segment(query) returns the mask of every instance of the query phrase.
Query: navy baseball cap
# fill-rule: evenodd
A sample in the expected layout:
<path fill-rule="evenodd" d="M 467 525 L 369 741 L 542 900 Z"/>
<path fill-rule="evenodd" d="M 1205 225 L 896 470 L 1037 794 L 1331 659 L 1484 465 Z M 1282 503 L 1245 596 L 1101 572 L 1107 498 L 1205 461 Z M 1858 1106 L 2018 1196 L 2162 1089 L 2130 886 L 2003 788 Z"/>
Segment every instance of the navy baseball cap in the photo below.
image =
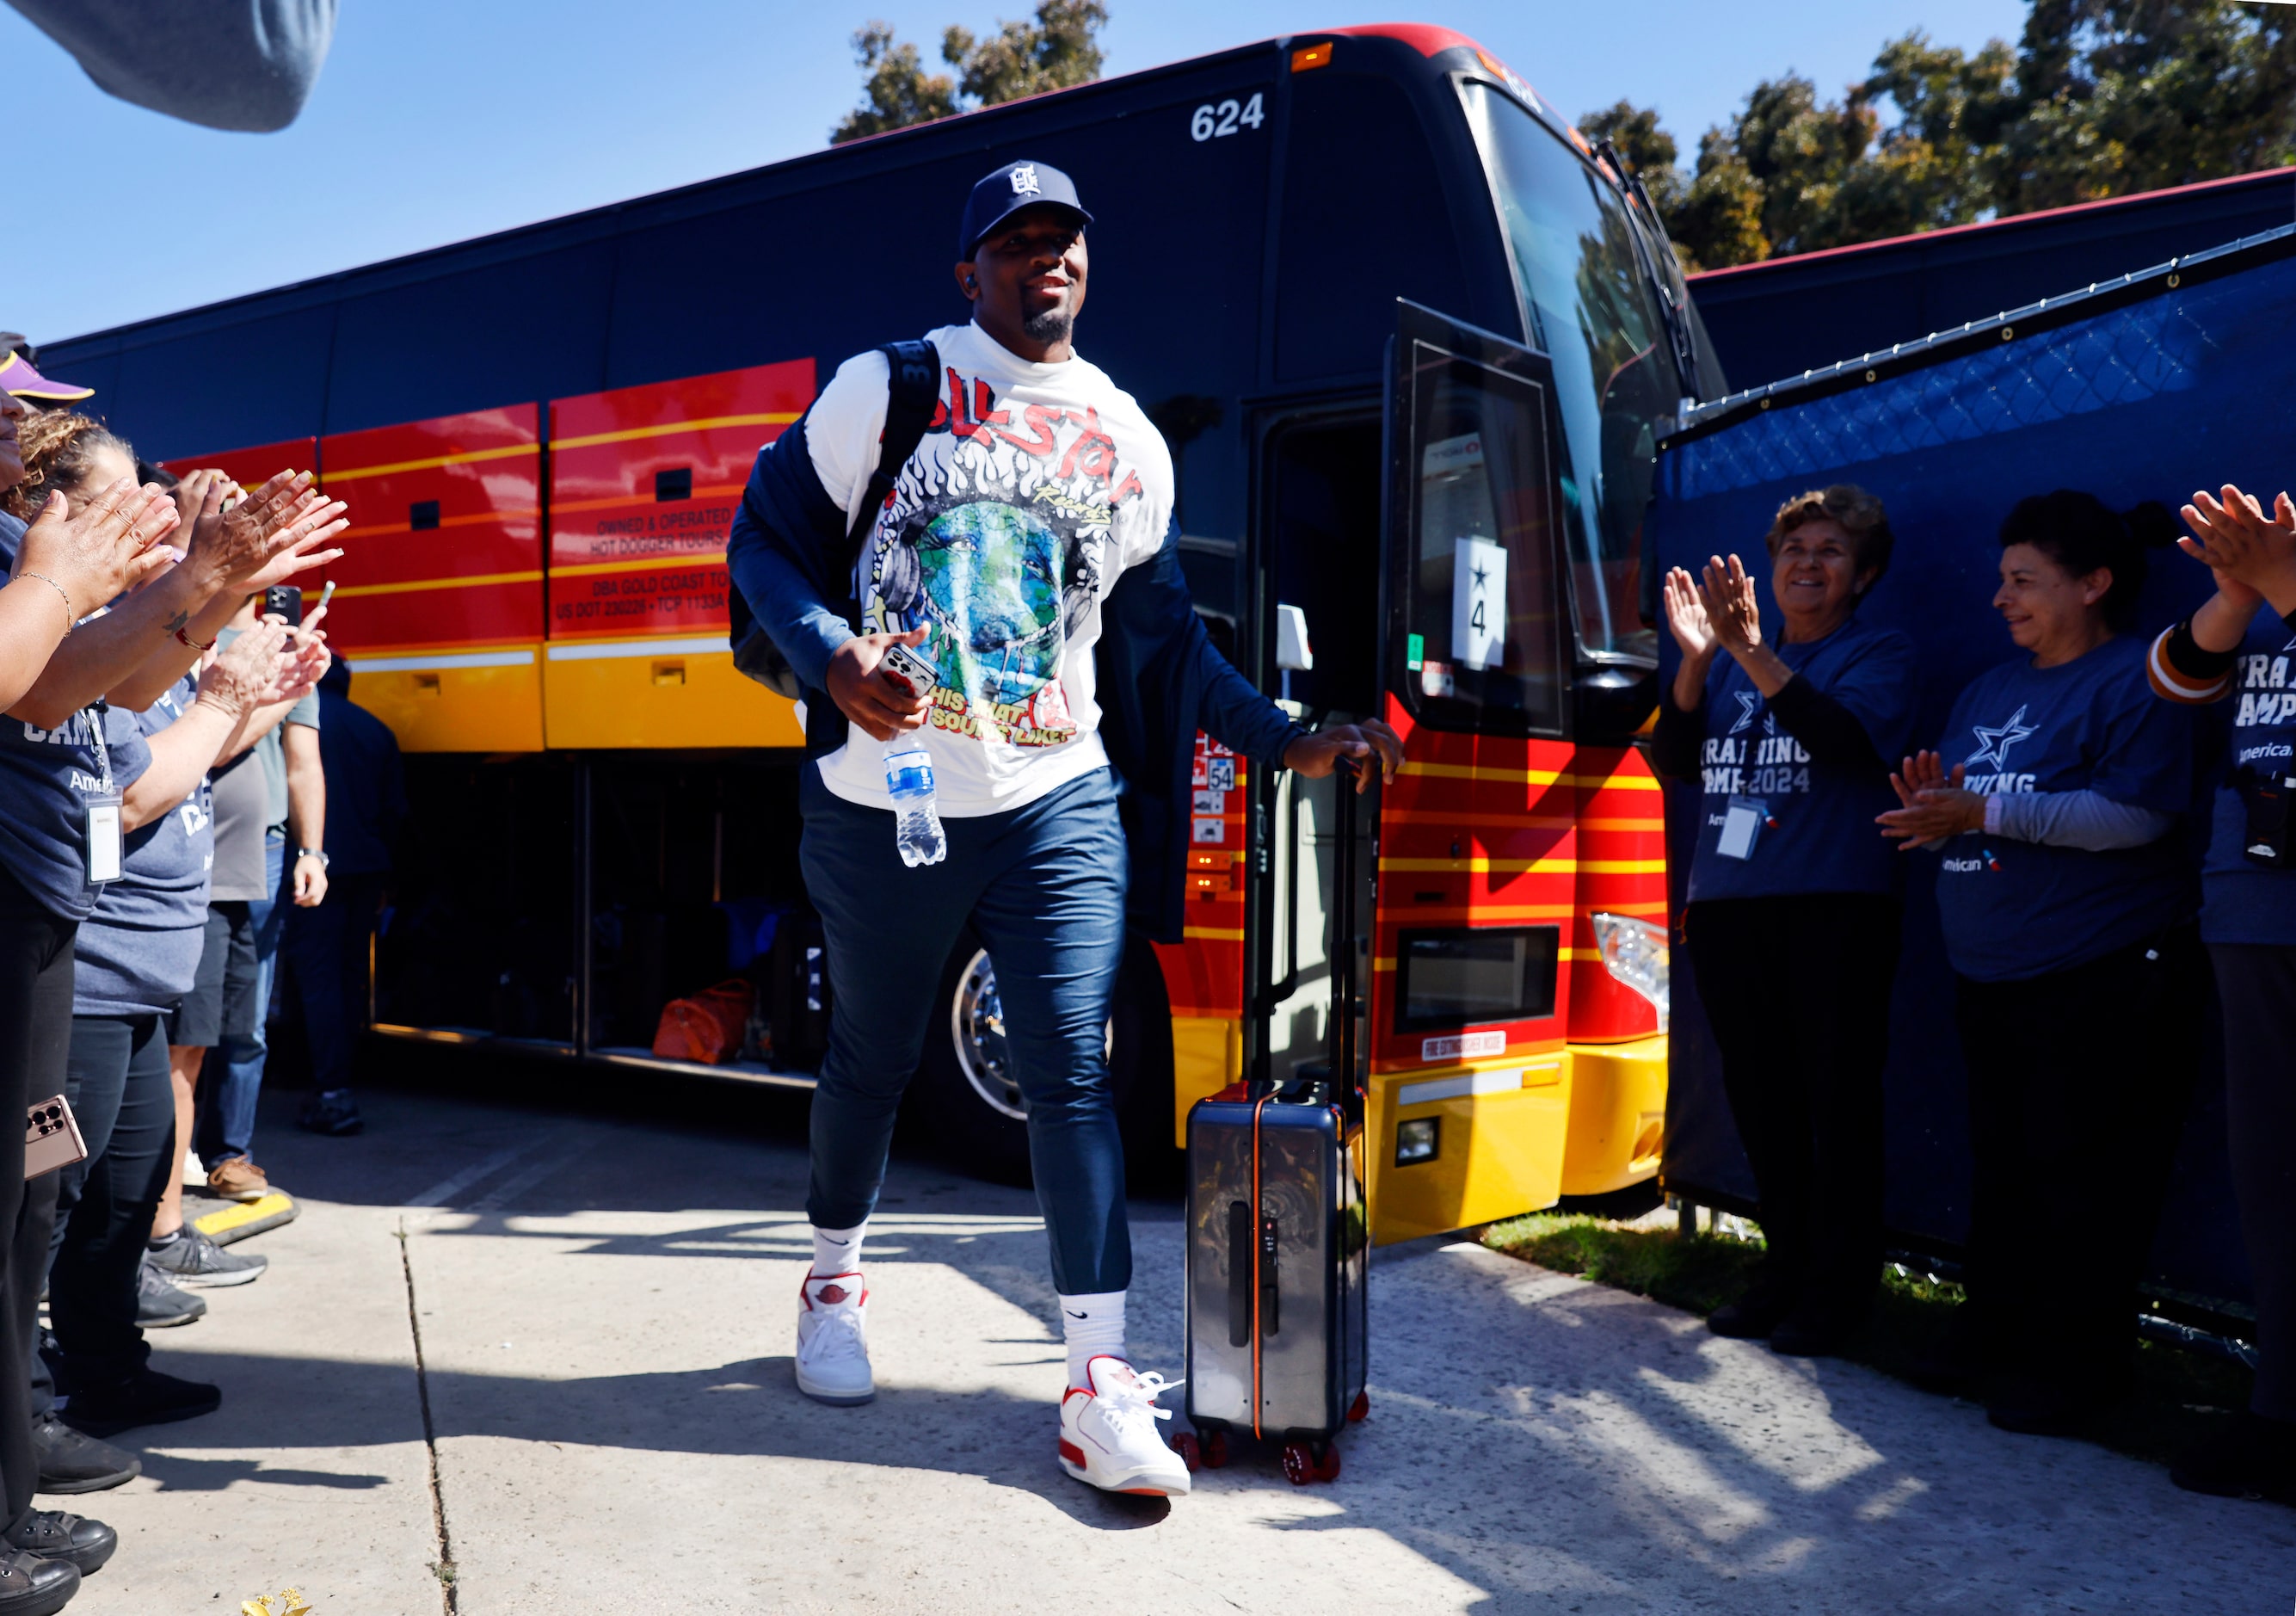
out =
<path fill-rule="evenodd" d="M 1048 205 L 1066 209 L 1082 225 L 1090 225 L 1093 217 L 1082 206 L 1072 181 L 1064 172 L 1041 162 L 1019 160 L 1001 166 L 975 184 L 967 201 L 961 226 L 958 260 L 971 261 L 980 241 L 1008 216 L 1028 207 Z"/>

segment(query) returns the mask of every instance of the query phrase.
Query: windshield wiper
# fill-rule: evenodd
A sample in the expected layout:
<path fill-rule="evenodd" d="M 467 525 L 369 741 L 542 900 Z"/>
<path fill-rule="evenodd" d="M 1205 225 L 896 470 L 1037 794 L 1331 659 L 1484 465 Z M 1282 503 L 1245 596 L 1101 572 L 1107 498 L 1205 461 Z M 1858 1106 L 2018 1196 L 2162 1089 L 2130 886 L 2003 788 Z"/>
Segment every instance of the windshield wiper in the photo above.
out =
<path fill-rule="evenodd" d="M 1707 396 L 1688 311 L 1686 286 L 1681 288 L 1678 267 L 1673 265 L 1671 246 L 1665 235 L 1663 224 L 1647 189 L 1607 136 L 1595 144 L 1595 152 L 1641 213 L 1677 273 L 1671 277 L 1661 271 L 1651 242 L 1642 228 L 1630 228 L 1638 258 L 1657 298 L 1677 365 L 1677 374 L 1692 398 L 1702 400 Z"/>

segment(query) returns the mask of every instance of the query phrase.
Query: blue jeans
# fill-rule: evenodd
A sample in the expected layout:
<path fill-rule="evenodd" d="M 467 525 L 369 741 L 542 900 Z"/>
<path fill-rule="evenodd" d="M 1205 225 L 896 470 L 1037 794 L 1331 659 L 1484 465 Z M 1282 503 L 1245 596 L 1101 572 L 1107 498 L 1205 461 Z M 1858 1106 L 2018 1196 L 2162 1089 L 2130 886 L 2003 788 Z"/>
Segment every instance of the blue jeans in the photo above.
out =
<path fill-rule="evenodd" d="M 219 1046 L 207 1056 L 201 1082 L 203 1092 L 196 1147 L 203 1163 L 210 1168 L 225 1159 L 249 1156 L 267 1050 L 266 1025 L 274 972 L 287 908 L 279 902 L 283 870 L 283 838 L 275 833 L 266 837 L 267 900 L 249 900 L 248 911 L 256 942 L 256 973 L 251 994 L 254 1009 L 250 1030 L 226 1028 Z M 236 984 L 226 982 L 226 1003 L 231 1005 Z"/>
<path fill-rule="evenodd" d="M 1028 1103 L 1031 1169 L 1049 1235 L 1055 1289 L 1069 1295 L 1124 1290 L 1131 1269 L 1121 1141 L 1105 1055 L 1106 1025 L 1124 945 L 1126 852 L 1111 774 L 1102 769 L 1006 814 L 945 821 L 950 848 L 944 862 L 912 869 L 901 863 L 891 813 L 851 804 L 830 792 L 810 764 L 803 767 L 801 866 L 808 894 L 823 919 L 832 1005 L 828 1047 L 812 1103 L 810 1221 L 820 1227 L 852 1227 L 869 1217 L 880 1191 L 897 1111 L 937 1012 L 941 971 L 969 921 L 996 967 L 1013 1072 Z"/>

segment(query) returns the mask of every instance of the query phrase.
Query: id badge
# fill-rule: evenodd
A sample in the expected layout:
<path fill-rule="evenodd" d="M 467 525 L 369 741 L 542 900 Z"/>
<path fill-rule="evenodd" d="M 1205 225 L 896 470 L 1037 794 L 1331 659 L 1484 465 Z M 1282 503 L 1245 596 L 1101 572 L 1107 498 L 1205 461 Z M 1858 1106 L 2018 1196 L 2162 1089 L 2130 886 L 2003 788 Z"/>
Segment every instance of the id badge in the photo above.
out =
<path fill-rule="evenodd" d="M 2290 831 L 2291 794 L 2296 794 L 2296 779 L 2284 778 L 2276 772 L 2267 775 L 2250 775 L 2242 781 L 2241 792 L 2245 810 L 2244 858 L 2251 864 L 2272 869 L 2284 869 L 2291 865 Z"/>
<path fill-rule="evenodd" d="M 86 846 L 87 875 L 92 886 L 119 881 L 122 873 L 123 841 L 122 830 L 122 795 L 117 791 L 89 792 L 83 799 L 86 819 Z"/>
<path fill-rule="evenodd" d="M 1763 800 L 1733 796 L 1728 800 L 1717 847 L 1719 856 L 1739 860 L 1749 859 L 1768 819 L 1767 806 Z"/>

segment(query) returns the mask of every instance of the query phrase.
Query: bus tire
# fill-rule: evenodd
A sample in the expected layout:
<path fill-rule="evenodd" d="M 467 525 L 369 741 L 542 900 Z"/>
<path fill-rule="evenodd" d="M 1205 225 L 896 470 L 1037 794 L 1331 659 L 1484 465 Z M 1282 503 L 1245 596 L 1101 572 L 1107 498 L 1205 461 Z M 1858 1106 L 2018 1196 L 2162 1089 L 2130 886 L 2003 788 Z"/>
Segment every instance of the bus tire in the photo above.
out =
<path fill-rule="evenodd" d="M 1013 1080 L 1001 1036 L 1001 1006 L 995 995 L 993 968 L 978 940 L 967 932 L 945 964 L 921 1063 L 904 1109 L 918 1136 L 932 1153 L 972 1175 L 1021 1186 L 1031 1183 L 1025 1104 Z M 1128 1159 L 1134 1169 L 1168 1154 L 1171 1096 L 1170 1018 L 1161 973 L 1150 945 L 1130 939 L 1112 999 L 1109 1046 L 1111 1080 Z"/>

